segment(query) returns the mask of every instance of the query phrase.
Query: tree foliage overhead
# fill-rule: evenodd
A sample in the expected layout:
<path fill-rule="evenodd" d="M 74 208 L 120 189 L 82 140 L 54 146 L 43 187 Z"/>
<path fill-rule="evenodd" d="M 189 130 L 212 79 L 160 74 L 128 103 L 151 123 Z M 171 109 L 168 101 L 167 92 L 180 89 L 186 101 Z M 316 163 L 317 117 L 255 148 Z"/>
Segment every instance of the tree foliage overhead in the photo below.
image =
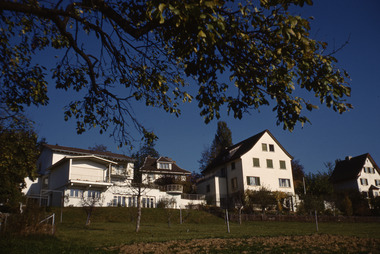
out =
<path fill-rule="evenodd" d="M 79 94 L 66 106 L 65 119 L 76 118 L 78 134 L 97 125 L 102 133 L 112 127 L 111 134 L 123 144 L 131 141 L 130 127 L 135 127 L 142 132 L 148 141 L 157 137 L 141 125 L 133 112 L 133 101 L 140 101 L 149 106 L 159 107 L 172 114 L 180 115 L 180 102 L 188 102 L 195 98 L 206 123 L 219 116 L 223 105 L 237 118 L 242 118 L 244 113 L 271 104 L 277 115 L 277 124 L 283 124 L 284 129 L 292 130 L 298 122 L 302 124 L 309 121 L 304 112 L 318 107 L 317 103 L 300 96 L 298 91 L 307 90 L 323 104 L 342 114 L 352 106 L 345 101 L 345 97 L 350 95 L 350 89 L 347 84 L 348 74 L 336 67 L 337 60 L 330 54 L 326 52 L 327 44 L 310 38 L 310 20 L 289 13 L 289 7 L 312 4 L 312 0 L 299 0 L 223 1 L 219 0 L 157 1 L 86 0 L 52 1 L 25 0 L 21 1 L 0 0 L 0 66 L 2 70 L 0 97 L 13 111 L 22 111 L 26 105 L 46 105 L 49 100 L 47 93 L 49 77 L 53 79 L 56 89 L 70 90 Z M 197 88 L 196 94 L 191 94 L 187 88 L 189 76 Z M 56 57 L 53 59 L 41 59 L 42 52 Z"/>

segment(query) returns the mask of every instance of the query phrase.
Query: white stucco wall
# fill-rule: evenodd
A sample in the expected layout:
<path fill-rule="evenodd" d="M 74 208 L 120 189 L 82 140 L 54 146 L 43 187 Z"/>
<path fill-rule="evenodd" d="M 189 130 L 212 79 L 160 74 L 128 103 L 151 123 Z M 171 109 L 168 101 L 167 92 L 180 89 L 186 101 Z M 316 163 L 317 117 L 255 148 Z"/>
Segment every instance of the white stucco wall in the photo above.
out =
<path fill-rule="evenodd" d="M 109 207 L 107 206 L 123 206 L 128 207 L 137 205 L 137 189 L 134 188 L 127 184 L 122 185 L 114 186 L 107 189 L 103 189 L 101 193 L 101 197 L 95 206 Z M 174 201 L 172 208 L 178 209 L 181 208 L 185 209 L 189 204 L 194 205 L 201 204 L 205 204 L 205 200 L 196 200 L 182 199 L 180 194 L 171 195 L 166 192 L 161 191 L 157 189 L 143 188 L 142 193 L 141 199 L 142 207 L 155 208 L 157 207 L 157 204 L 160 200 L 165 199 L 169 200 L 173 199 Z M 70 206 L 79 207 L 83 205 L 82 197 L 70 197 L 70 189 L 66 189 L 65 194 L 67 197 L 65 200 L 64 206 Z M 87 196 L 87 189 L 85 190 L 83 188 L 85 199 Z"/>
<path fill-rule="evenodd" d="M 244 183 L 244 189 L 249 189 L 258 190 L 262 186 L 272 191 L 280 191 L 293 194 L 294 196 L 294 187 L 291 166 L 291 159 L 271 137 L 268 133 L 265 133 L 252 149 L 241 157 L 243 170 L 242 179 Z M 247 186 L 247 176 L 260 177 L 260 186 Z M 290 183 L 290 187 L 280 187 L 279 182 L 280 177 L 282 179 L 289 179 Z M 253 167 L 253 158 L 258 158 L 260 162 L 260 167 Z M 273 168 L 267 168 L 267 159 L 271 159 L 273 163 Z M 285 162 L 286 169 L 280 169 L 280 160 Z M 268 151 L 262 151 L 262 143 L 267 144 Z M 269 145 L 274 145 L 274 152 L 269 151 Z"/>
<path fill-rule="evenodd" d="M 377 170 L 374 170 L 374 166 L 368 158 L 367 158 L 365 162 L 364 166 L 359 174 L 359 175 L 356 181 L 358 188 L 360 192 L 369 192 L 369 189 L 371 186 L 372 185 L 377 187 L 380 188 L 380 185 L 376 186 L 376 184 L 375 180 L 376 180 L 380 181 L 380 176 Z M 360 179 L 366 179 L 368 183 L 368 185 L 364 185 L 362 184 Z M 374 190 L 374 195 L 378 195 L 380 194 L 379 190 Z M 372 173 L 368 172 L 368 168 L 371 168 L 371 172 Z M 365 172 L 364 168 L 366 168 L 367 170 L 366 169 L 367 172 Z"/>
<path fill-rule="evenodd" d="M 28 177 L 24 179 L 24 180 L 26 184 L 24 188 L 22 189 L 22 193 L 25 195 L 31 195 L 29 196 L 39 195 L 41 187 L 41 179 L 38 177 L 33 181 Z"/>
<path fill-rule="evenodd" d="M 53 168 L 50 172 L 48 185 L 48 189 L 53 190 L 60 188 L 61 188 L 65 185 L 66 185 L 69 179 L 69 173 L 70 161 L 68 160 Z"/>
<path fill-rule="evenodd" d="M 106 173 L 108 168 L 108 164 L 97 163 L 97 162 L 86 159 L 87 160 L 81 159 L 72 159 L 72 163 L 70 173 L 70 179 L 75 180 L 91 181 L 96 182 L 105 182 L 106 180 Z"/>

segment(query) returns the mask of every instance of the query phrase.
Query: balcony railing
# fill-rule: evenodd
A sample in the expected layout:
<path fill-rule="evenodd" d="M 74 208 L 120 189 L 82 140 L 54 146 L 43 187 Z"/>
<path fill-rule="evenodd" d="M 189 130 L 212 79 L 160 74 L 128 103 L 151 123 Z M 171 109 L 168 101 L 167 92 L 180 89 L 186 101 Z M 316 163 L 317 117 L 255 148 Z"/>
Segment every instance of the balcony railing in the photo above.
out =
<path fill-rule="evenodd" d="M 71 180 L 87 181 L 96 182 L 106 182 L 106 179 L 101 176 L 86 175 L 76 174 L 71 174 Z"/>
<path fill-rule="evenodd" d="M 121 177 L 125 178 L 130 176 L 128 170 L 126 169 L 117 169 L 113 168 L 111 171 L 111 175 L 115 177 Z"/>
<path fill-rule="evenodd" d="M 183 193 L 182 195 L 181 193 L 181 197 L 182 199 L 193 200 L 205 200 L 205 195 L 199 194 L 189 194 Z"/>
<path fill-rule="evenodd" d="M 183 186 L 178 184 L 169 184 L 171 185 L 166 185 L 166 192 L 171 193 L 182 193 L 183 191 Z"/>

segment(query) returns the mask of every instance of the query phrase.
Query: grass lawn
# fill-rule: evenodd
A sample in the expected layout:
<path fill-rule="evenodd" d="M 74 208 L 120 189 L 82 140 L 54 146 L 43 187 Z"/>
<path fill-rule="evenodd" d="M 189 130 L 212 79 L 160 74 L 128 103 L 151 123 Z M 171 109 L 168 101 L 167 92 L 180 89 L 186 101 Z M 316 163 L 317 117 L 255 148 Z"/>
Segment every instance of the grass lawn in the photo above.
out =
<path fill-rule="evenodd" d="M 337 245 L 344 254 L 346 242 L 357 245 L 357 252 L 367 253 L 371 251 L 376 254 L 376 246 L 380 245 L 379 223 L 319 223 L 318 233 L 314 223 L 293 222 L 245 222 L 241 225 L 234 223 L 230 223 L 230 233 L 227 233 L 227 228 L 224 220 L 204 212 L 192 210 L 182 212 L 184 223 L 179 225 L 179 210 L 149 209 L 143 209 L 141 228 L 140 233 L 135 233 L 135 208 L 106 208 L 96 209 L 90 227 L 85 227 L 85 212 L 78 208 L 64 208 L 63 223 L 58 223 L 55 236 L 29 236 L 25 237 L 13 236 L 2 236 L 0 240 L 0 253 L 101 253 L 105 252 L 109 253 L 116 252 L 130 253 L 137 252 L 127 248 L 134 246 L 140 246 L 137 250 L 141 253 L 151 253 L 158 248 L 167 248 L 165 252 L 181 252 L 175 249 L 181 244 L 185 244 L 180 250 L 195 248 L 201 242 L 210 247 L 197 247 L 196 252 L 203 253 L 239 253 L 243 252 L 254 253 L 291 253 L 304 252 L 305 249 L 300 250 L 299 244 L 289 244 L 298 241 L 305 242 L 310 241 L 309 246 L 316 245 L 311 251 L 318 249 L 325 253 L 336 253 Z M 279 243 L 275 244 L 273 239 L 282 239 Z M 223 241 L 216 244 L 208 244 L 214 241 Z M 318 239 L 323 244 L 315 244 Z M 330 246 L 324 246 L 331 240 Z M 170 228 L 167 222 L 170 217 Z"/>

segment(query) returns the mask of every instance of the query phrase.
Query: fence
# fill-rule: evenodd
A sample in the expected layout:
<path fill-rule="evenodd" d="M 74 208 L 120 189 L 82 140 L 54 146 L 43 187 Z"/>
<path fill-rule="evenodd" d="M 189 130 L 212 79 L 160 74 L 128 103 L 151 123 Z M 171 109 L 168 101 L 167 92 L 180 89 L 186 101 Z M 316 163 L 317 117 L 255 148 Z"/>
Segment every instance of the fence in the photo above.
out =
<path fill-rule="evenodd" d="M 314 222 L 315 220 L 314 215 L 271 215 L 263 214 L 265 215 L 259 214 L 242 214 L 241 217 L 242 221 L 276 221 L 299 222 Z M 334 216 L 318 215 L 318 221 L 321 222 L 373 222 L 380 223 L 380 217 L 371 216 Z M 235 213 L 230 215 L 230 221 L 239 221 L 239 215 Z"/>

